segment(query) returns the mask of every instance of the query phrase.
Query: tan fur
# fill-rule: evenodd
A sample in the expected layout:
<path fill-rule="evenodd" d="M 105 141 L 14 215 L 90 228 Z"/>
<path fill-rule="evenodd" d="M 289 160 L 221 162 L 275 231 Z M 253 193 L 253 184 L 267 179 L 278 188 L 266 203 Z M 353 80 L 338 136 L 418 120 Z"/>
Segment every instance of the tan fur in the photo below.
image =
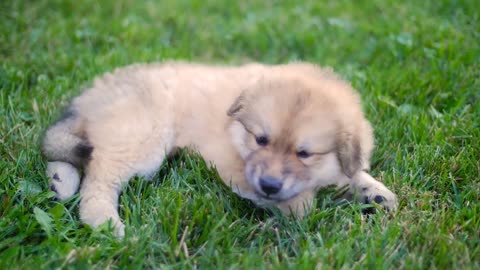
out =
<path fill-rule="evenodd" d="M 311 208 L 316 190 L 329 185 L 350 185 L 352 193 L 356 192 L 371 202 L 375 196 L 383 196 L 385 206 L 394 209 L 397 205 L 395 194 L 361 170 L 369 168 L 369 160 L 373 145 L 372 129 L 362 113 L 359 96 L 350 86 L 329 70 L 305 63 L 297 63 L 275 66 L 252 64 L 237 67 L 215 66 L 173 62 L 162 64 L 132 65 L 102 76 L 95 80 L 93 86 L 73 100 L 70 109 L 72 116 L 58 122 L 47 131 L 43 149 L 49 159 L 57 161 L 53 166 L 61 166 L 61 161 L 77 164 L 71 150 L 80 141 L 94 148 L 86 161 L 85 174 L 81 189 L 80 217 L 85 222 L 96 227 L 110 219 L 114 223 L 119 234 L 123 234 L 123 226 L 117 212 L 119 188 L 134 175 L 150 176 L 157 170 L 166 156 L 178 147 L 193 147 L 208 161 L 214 164 L 223 180 L 238 194 L 263 206 L 276 206 L 286 213 L 293 212 L 301 217 Z M 279 193 L 267 195 L 258 182 L 266 177 L 280 181 L 283 185 Z M 268 136 L 268 145 L 262 146 L 257 144 L 255 136 Z M 300 158 L 296 153 L 302 150 L 312 154 L 309 158 Z M 52 179 L 52 188 L 69 181 Z"/>

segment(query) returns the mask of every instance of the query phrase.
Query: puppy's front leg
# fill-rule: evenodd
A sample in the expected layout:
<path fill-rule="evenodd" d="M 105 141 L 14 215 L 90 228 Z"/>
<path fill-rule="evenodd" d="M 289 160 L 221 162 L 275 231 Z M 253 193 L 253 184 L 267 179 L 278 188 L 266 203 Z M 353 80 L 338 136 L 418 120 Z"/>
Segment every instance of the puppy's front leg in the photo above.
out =
<path fill-rule="evenodd" d="M 376 203 L 384 206 L 388 210 L 395 211 L 398 206 L 398 201 L 396 195 L 391 191 L 382 183 L 376 180 L 370 175 L 363 171 L 359 171 L 352 179 L 351 190 L 359 201 L 365 203 Z"/>
<path fill-rule="evenodd" d="M 107 170 L 108 167 L 99 167 L 98 164 L 92 164 L 93 166 L 88 167 L 80 192 L 81 197 L 80 206 L 80 219 L 85 223 L 95 228 L 96 228 L 109 220 L 111 220 L 116 235 L 120 237 L 124 236 L 124 226 L 118 214 L 118 201 L 122 182 L 127 181 L 129 178 L 123 178 L 117 174 L 114 170 Z"/>

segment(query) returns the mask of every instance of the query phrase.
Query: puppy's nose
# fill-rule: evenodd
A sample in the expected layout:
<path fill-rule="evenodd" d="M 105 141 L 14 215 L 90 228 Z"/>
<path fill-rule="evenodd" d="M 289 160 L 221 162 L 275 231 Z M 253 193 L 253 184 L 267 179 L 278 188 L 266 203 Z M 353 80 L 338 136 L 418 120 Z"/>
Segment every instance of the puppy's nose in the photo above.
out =
<path fill-rule="evenodd" d="M 260 179 L 260 186 L 263 191 L 268 195 L 274 194 L 278 193 L 281 189 L 283 184 L 281 181 L 274 177 L 269 176 L 265 176 L 261 178 Z"/>

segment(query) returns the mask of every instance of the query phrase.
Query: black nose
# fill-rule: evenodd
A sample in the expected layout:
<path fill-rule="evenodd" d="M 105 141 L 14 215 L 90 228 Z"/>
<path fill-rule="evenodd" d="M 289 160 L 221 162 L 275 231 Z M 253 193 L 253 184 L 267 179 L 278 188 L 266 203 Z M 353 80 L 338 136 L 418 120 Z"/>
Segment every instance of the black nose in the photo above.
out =
<path fill-rule="evenodd" d="M 266 176 L 261 178 L 260 179 L 260 186 L 263 191 L 268 195 L 275 194 L 279 192 L 281 190 L 283 183 L 276 178 L 270 176 Z"/>

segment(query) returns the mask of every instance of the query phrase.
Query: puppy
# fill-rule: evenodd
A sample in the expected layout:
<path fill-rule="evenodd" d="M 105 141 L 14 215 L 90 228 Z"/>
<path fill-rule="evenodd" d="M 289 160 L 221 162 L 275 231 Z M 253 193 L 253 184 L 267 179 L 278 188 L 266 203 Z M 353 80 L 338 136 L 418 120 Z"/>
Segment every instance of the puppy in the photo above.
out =
<path fill-rule="evenodd" d="M 49 161 L 47 169 L 51 188 L 62 201 L 76 193 L 80 185 L 79 168 L 84 170 L 80 191 L 80 219 L 95 228 L 110 219 L 118 236 L 124 235 L 124 226 L 117 211 L 120 186 L 135 175 L 148 177 L 154 174 L 166 156 L 177 148 L 190 147 L 199 152 L 207 162 L 214 164 L 224 182 L 237 194 L 263 207 L 276 207 L 285 213 L 302 217 L 311 209 L 317 189 L 333 185 L 340 187 L 348 186 L 348 196 L 367 203 L 376 202 L 393 211 L 397 206 L 396 195 L 367 173 L 373 142 L 372 128 L 364 116 L 358 94 L 330 70 L 305 63 L 295 63 L 273 66 L 254 64 L 239 66 L 209 66 L 189 63 L 171 62 L 172 63 L 134 65 L 119 69 L 97 78 L 91 87 L 73 100 L 63 117 L 46 131 L 43 143 L 43 152 Z"/>

